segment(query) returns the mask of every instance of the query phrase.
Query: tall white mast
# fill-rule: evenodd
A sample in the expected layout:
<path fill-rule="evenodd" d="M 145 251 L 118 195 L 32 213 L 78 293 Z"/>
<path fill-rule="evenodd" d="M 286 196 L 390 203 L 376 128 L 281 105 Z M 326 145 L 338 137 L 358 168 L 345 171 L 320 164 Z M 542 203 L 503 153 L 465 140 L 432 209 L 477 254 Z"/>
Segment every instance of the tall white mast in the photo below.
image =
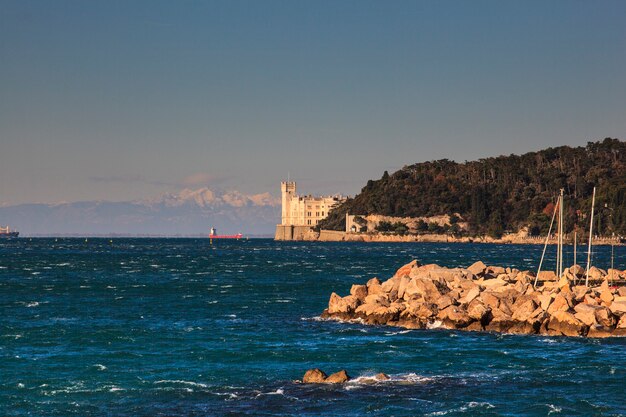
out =
<path fill-rule="evenodd" d="M 545 254 L 551 233 L 554 221 L 558 208 L 558 203 L 557 201 L 557 206 L 555 206 L 552 218 L 550 224 L 548 233 L 545 241 L 541 259 L 533 285 L 533 288 L 536 288 L 537 283 L 545 255 Z"/>
<path fill-rule="evenodd" d="M 586 275 L 585 286 L 588 286 L 589 275 L 589 271 L 591 266 L 591 251 L 592 245 L 593 227 L 594 209 L 595 203 L 595 199 L 596 189 L 594 186 L 593 191 L 592 200 L 591 217 L 589 234 L 588 245 L 588 251 L 586 271 Z"/>
<path fill-rule="evenodd" d="M 563 272 L 563 196 L 565 190 L 561 189 L 559 199 L 559 215 L 558 228 L 557 251 L 557 277 L 560 278 Z"/>

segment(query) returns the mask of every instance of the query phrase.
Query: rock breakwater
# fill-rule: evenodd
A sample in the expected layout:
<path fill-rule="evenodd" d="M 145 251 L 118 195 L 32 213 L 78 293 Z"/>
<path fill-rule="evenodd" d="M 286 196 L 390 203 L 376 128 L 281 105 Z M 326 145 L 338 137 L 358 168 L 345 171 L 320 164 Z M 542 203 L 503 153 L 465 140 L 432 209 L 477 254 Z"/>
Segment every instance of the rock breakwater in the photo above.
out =
<path fill-rule="evenodd" d="M 328 307 L 321 317 L 345 321 L 362 321 L 369 324 L 397 326 L 412 329 L 437 328 L 508 333 L 597 337 L 626 336 L 626 285 L 626 271 L 591 268 L 589 286 L 585 285 L 585 270 L 577 265 L 567 268 L 561 277 L 549 271 L 541 272 L 537 278 L 532 272 L 487 265 L 479 261 L 466 268 L 446 268 L 434 264 L 426 265 L 413 261 L 399 269 L 392 278 L 382 282 L 377 278 L 372 278 L 365 284 L 352 285 L 349 295 L 342 297 L 335 293 L 331 294 Z"/>

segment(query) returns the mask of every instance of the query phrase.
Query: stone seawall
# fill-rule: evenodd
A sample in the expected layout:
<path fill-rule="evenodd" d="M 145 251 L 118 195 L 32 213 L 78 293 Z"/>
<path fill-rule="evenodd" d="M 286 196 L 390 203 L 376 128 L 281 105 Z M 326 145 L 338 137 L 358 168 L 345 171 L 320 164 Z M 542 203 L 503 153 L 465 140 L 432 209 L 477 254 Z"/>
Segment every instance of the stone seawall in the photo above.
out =
<path fill-rule="evenodd" d="M 443 243 L 482 243 L 505 244 L 545 244 L 545 237 L 524 237 L 514 234 L 510 235 L 506 235 L 498 239 L 487 236 L 473 237 L 457 237 L 449 235 L 439 234 L 399 235 L 376 233 L 355 233 L 336 231 L 330 231 L 324 230 L 317 232 L 311 230 L 303 235 L 301 240 L 318 241 L 336 241 L 369 242 L 420 242 Z M 600 238 L 593 241 L 593 245 L 623 245 L 618 239 L 604 238 Z M 558 239 L 554 238 L 549 240 L 548 244 L 556 244 Z M 581 249 L 584 242 L 579 242 Z M 572 243 L 565 240 L 565 244 Z"/>
<path fill-rule="evenodd" d="M 446 268 L 435 265 L 420 265 L 416 260 L 399 269 L 393 277 L 383 282 L 374 277 L 365 284 L 352 285 L 349 296 L 341 297 L 335 293 L 331 294 L 328 307 L 322 314 L 323 318 L 345 321 L 359 321 L 371 324 L 397 326 L 412 329 L 437 328 L 522 334 L 538 334 L 556 336 L 580 336 L 595 337 L 626 336 L 626 271 L 612 270 L 605 271 L 594 267 L 589 271 L 589 286 L 585 285 L 585 271 L 578 264 L 568 268 L 559 279 L 552 271 L 544 271 L 536 279 L 531 272 L 493 266 L 488 267 L 479 261 L 467 268 Z"/>

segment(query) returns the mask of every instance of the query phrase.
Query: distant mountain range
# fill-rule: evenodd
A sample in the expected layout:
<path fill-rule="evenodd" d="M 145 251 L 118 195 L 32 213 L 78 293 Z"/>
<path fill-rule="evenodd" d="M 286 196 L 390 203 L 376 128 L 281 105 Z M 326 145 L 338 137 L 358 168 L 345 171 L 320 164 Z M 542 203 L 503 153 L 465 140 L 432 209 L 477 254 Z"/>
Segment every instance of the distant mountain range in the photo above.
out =
<path fill-rule="evenodd" d="M 256 235 L 273 234 L 275 226 L 280 220 L 280 199 L 272 196 L 268 193 L 248 195 L 236 191 L 220 192 L 206 188 L 194 189 L 185 189 L 177 193 L 168 193 L 153 199 L 121 202 L 91 201 L 51 204 L 34 203 L 0 207 L 0 225 L 9 225 L 25 236 L 48 235 L 107 235 L 111 234 L 128 235 L 191 235 L 208 234 L 209 228 L 216 227 L 219 233 L 242 233 L 246 235 Z"/>

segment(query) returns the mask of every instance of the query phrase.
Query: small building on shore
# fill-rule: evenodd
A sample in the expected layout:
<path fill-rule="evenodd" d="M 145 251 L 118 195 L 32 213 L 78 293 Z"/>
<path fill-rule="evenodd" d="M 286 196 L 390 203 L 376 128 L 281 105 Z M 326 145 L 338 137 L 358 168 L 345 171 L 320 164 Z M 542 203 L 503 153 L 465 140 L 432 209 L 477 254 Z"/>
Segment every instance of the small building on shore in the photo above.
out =
<path fill-rule="evenodd" d="M 307 233 L 317 226 L 317 224 L 328 216 L 328 212 L 335 206 L 346 200 L 343 195 L 327 196 L 297 195 L 296 182 L 291 181 L 281 182 L 282 211 L 281 214 L 281 223 L 276 227 L 275 240 L 302 240 Z"/>

